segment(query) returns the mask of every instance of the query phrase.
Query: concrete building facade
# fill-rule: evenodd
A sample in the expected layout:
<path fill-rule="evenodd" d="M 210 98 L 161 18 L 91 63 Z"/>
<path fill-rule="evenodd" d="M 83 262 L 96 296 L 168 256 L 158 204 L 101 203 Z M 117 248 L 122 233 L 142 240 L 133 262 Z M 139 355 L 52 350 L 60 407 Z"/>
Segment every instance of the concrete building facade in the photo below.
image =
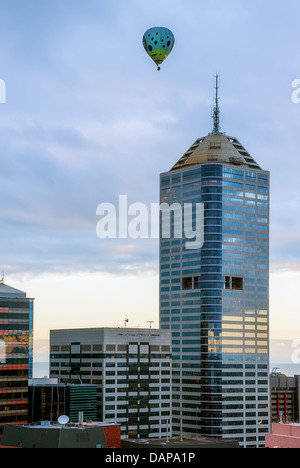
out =
<path fill-rule="evenodd" d="M 151 329 L 111 328 L 99 328 L 97 329 L 58 330 L 52 330 L 50 334 L 50 377 L 58 378 L 59 382 L 70 383 L 96 384 L 98 391 L 98 421 L 113 421 L 121 425 L 122 438 L 155 437 L 166 436 L 167 427 L 171 428 L 171 332 Z"/>

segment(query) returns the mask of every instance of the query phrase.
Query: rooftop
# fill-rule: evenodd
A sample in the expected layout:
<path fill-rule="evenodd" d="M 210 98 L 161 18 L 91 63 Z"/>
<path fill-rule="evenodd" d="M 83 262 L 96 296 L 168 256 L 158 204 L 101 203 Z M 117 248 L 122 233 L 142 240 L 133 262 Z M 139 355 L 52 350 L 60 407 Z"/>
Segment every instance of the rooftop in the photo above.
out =
<path fill-rule="evenodd" d="M 262 170 L 262 169 L 238 140 L 234 137 L 227 136 L 226 134 L 221 132 L 220 121 L 219 92 L 219 76 L 217 73 L 216 78 L 216 84 L 215 88 L 216 92 L 215 101 L 215 105 L 213 113 L 213 131 L 207 136 L 198 139 L 185 153 L 173 167 L 171 171 L 205 163 L 224 163 L 236 166 L 246 166 L 252 169 Z"/>
<path fill-rule="evenodd" d="M 155 328 L 123 327 L 112 327 L 82 328 L 64 329 L 60 329 L 50 330 L 50 334 L 56 334 L 54 335 L 63 334 L 71 334 L 75 335 L 86 334 L 93 334 L 97 335 L 101 333 L 102 334 L 110 334 L 140 336 L 145 336 L 158 337 L 168 335 L 171 333 L 170 330 L 164 330 Z"/>
<path fill-rule="evenodd" d="M 180 448 L 184 449 L 189 448 L 223 448 L 227 447 L 234 448 L 239 448 L 239 445 L 237 441 L 228 440 L 222 439 L 210 439 L 199 436 L 197 437 L 184 438 L 176 437 L 162 438 L 158 439 L 154 438 L 148 439 L 126 439 L 121 442 L 123 448 L 159 448 L 163 449 L 170 448 Z"/>
<path fill-rule="evenodd" d="M 60 424 L 57 422 L 45 421 L 42 421 L 29 424 L 20 425 L 18 426 L 27 429 L 53 429 L 51 430 L 70 429 L 83 430 L 98 427 L 119 426 L 114 422 L 106 422 L 88 421 L 81 423 L 75 423 L 69 422 L 65 424 Z"/>
<path fill-rule="evenodd" d="M 246 166 L 250 169 L 262 170 L 262 169 L 242 145 L 235 137 L 231 137 L 224 134 L 212 134 L 198 139 L 186 152 L 173 167 L 170 171 L 205 163 L 224 163 L 236 166 Z"/>
<path fill-rule="evenodd" d="M 90 422 L 90 424 L 68 424 L 62 425 L 45 421 L 29 425 L 6 424 L 4 430 L 2 438 L 0 442 L 0 448 L 4 447 L 37 448 L 120 448 L 120 432 L 121 426 L 109 423 L 98 423 Z"/>
<path fill-rule="evenodd" d="M 75 387 L 77 388 L 96 387 L 96 384 L 91 384 L 75 383 L 77 384 L 71 383 L 63 383 L 58 381 L 58 378 L 34 378 L 28 380 L 28 385 L 31 387 L 43 386 L 68 387 L 74 388 Z"/>
<path fill-rule="evenodd" d="M 24 292 L 7 285 L 1 279 L 0 284 L 0 297 L 5 298 L 26 298 L 26 293 Z"/>

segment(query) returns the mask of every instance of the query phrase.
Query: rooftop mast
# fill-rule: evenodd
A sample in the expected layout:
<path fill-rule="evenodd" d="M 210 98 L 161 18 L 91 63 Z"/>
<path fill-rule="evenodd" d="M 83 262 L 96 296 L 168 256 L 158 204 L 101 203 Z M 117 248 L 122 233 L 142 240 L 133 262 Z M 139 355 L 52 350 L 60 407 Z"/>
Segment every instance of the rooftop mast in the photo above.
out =
<path fill-rule="evenodd" d="M 212 135 L 218 135 L 222 134 L 220 130 L 221 130 L 220 125 L 220 117 L 219 98 L 219 76 L 217 73 L 216 78 L 216 92 L 215 103 L 215 107 L 213 111 L 213 119 L 214 125 Z"/>

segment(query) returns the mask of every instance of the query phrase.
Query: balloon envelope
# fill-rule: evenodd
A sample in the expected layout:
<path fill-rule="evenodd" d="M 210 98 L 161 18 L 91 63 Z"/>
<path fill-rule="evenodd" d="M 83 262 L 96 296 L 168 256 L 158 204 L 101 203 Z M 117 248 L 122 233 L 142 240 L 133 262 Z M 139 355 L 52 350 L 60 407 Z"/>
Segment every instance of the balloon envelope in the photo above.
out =
<path fill-rule="evenodd" d="M 145 49 L 148 54 L 156 64 L 156 65 L 160 65 L 168 56 L 172 50 L 175 42 L 175 38 L 172 32 L 168 28 L 162 27 L 153 27 L 146 31 L 143 37 L 143 45 Z"/>

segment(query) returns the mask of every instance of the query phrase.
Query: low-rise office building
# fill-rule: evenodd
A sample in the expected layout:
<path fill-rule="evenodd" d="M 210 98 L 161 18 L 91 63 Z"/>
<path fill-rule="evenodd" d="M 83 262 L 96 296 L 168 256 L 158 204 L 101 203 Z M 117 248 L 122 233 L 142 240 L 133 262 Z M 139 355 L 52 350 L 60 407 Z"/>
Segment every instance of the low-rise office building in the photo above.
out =
<path fill-rule="evenodd" d="M 274 423 L 281 422 L 300 422 L 300 375 L 297 375 L 290 377 L 280 373 L 272 373 L 270 376 L 271 402 L 271 421 Z"/>
<path fill-rule="evenodd" d="M 96 423 L 84 424 L 69 424 L 63 425 L 44 421 L 44 422 L 28 425 L 15 425 L 9 424 L 5 425 L 3 436 L 1 440 L 0 447 L 13 448 L 120 448 L 120 426 L 113 424 Z"/>
<path fill-rule="evenodd" d="M 166 330 L 121 328 L 95 328 L 91 329 L 51 330 L 50 335 L 50 377 L 59 379 L 60 383 L 77 383 L 97 385 L 98 421 L 111 421 L 121 425 L 121 438 L 146 438 L 166 436 L 168 429 L 171 436 L 172 368 L 171 351 L 171 332 Z"/>
<path fill-rule="evenodd" d="M 56 422 L 61 415 L 68 415 L 70 422 L 77 422 L 79 417 L 79 413 L 83 413 L 84 420 L 97 421 L 97 385 L 72 384 L 58 383 L 57 379 L 29 379 L 29 386 L 28 417 L 28 423 L 33 423 L 39 421 L 47 421 Z"/>

